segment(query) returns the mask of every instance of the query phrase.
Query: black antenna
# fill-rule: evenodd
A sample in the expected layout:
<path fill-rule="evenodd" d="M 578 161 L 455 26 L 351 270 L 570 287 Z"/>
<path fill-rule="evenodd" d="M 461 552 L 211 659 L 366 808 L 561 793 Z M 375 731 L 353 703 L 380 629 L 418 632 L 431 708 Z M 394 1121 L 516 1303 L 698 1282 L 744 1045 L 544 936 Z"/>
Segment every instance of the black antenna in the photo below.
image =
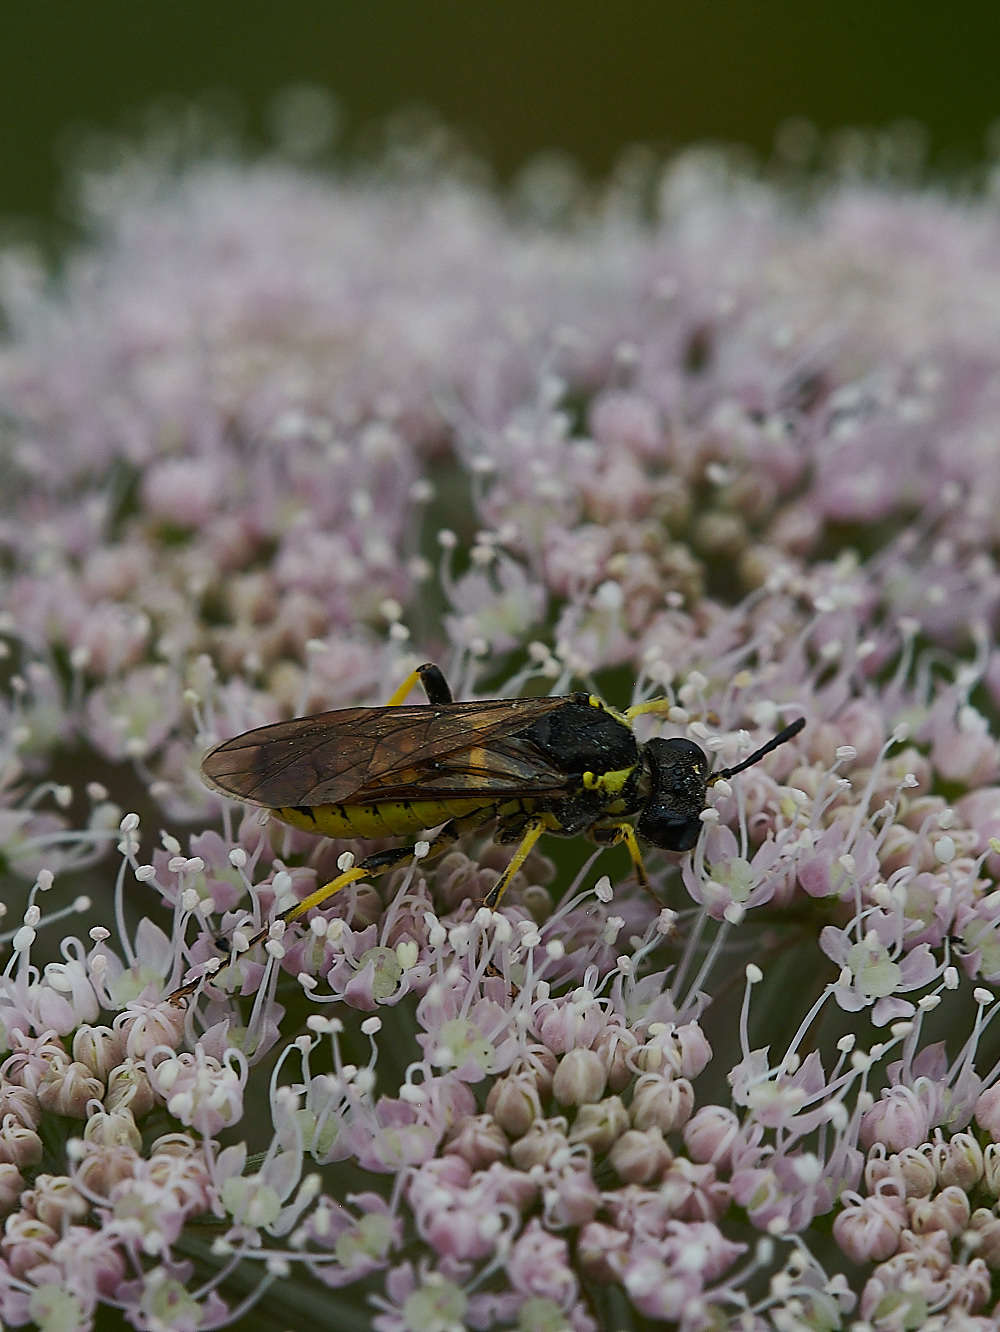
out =
<path fill-rule="evenodd" d="M 768 754 L 797 735 L 806 725 L 806 718 L 800 717 L 788 725 L 762 747 L 757 750 L 746 759 L 734 767 L 723 769 L 711 775 L 707 784 L 711 785 L 720 780 L 727 780 L 755 764 Z"/>

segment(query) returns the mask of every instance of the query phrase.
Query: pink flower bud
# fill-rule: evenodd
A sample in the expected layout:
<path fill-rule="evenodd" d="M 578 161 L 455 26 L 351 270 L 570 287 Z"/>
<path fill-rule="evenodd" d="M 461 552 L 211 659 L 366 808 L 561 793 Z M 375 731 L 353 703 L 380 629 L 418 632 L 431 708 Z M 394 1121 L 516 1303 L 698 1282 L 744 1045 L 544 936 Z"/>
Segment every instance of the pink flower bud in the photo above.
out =
<path fill-rule="evenodd" d="M 884 1261 L 897 1251 L 902 1230 L 907 1222 L 906 1208 L 902 1199 L 889 1192 L 884 1192 L 853 1202 L 849 1202 L 834 1220 L 833 1229 L 834 1238 L 844 1253 L 855 1262 Z"/>
<path fill-rule="evenodd" d="M 66 1225 L 82 1220 L 88 1215 L 91 1205 L 76 1189 L 71 1177 L 42 1174 L 36 1177 L 33 1189 L 24 1195 L 23 1206 L 46 1225 L 61 1231 Z"/>
<path fill-rule="evenodd" d="M 612 1096 L 595 1103 L 582 1105 L 577 1112 L 569 1137 L 570 1143 L 586 1143 L 594 1153 L 607 1151 L 615 1140 L 630 1127 L 628 1112 L 619 1097 Z"/>
<path fill-rule="evenodd" d="M 947 1274 L 950 1303 L 950 1310 L 961 1311 L 968 1315 L 973 1315 L 984 1309 L 991 1296 L 992 1284 L 987 1264 L 982 1257 L 978 1256 L 965 1263 L 952 1264 Z M 993 1316 L 988 1321 L 990 1325 L 995 1322 L 995 1310 Z"/>
<path fill-rule="evenodd" d="M 568 1051 L 560 1060 L 553 1082 L 553 1094 L 561 1105 L 580 1105 L 599 1101 L 604 1093 L 606 1082 L 605 1066 L 598 1054 L 591 1050 L 576 1048 Z"/>
<path fill-rule="evenodd" d="M 542 1113 L 538 1090 L 534 1079 L 524 1073 L 514 1073 L 498 1079 L 490 1090 L 486 1102 L 486 1110 L 508 1136 L 516 1138 L 524 1135 L 536 1120 L 541 1119 Z"/>
<path fill-rule="evenodd" d="M 958 1132 L 947 1142 L 935 1142 L 931 1152 L 931 1159 L 936 1170 L 939 1185 L 943 1187 L 953 1185 L 968 1193 L 983 1176 L 984 1170 L 983 1152 L 974 1136 L 967 1132 Z"/>
<path fill-rule="evenodd" d="M 976 1234 L 978 1243 L 976 1252 L 993 1272 L 1000 1270 L 1000 1219 L 988 1208 L 979 1208 L 970 1216 L 969 1229 Z"/>
<path fill-rule="evenodd" d="M 538 1182 L 528 1174 L 499 1162 L 489 1167 L 481 1176 L 484 1186 L 488 1185 L 490 1191 L 498 1205 L 505 1204 L 523 1213 L 534 1203 L 538 1193 Z"/>
<path fill-rule="evenodd" d="M 130 1059 L 141 1060 L 157 1046 L 164 1045 L 174 1049 L 182 1042 L 184 1030 L 184 1011 L 177 1006 L 164 1003 L 156 1006 L 137 1006 L 129 1008 L 115 1018 L 113 1025 L 114 1033 L 125 1042 L 125 1053 Z"/>
<path fill-rule="evenodd" d="M 667 1074 L 693 1079 L 707 1066 L 712 1056 L 712 1050 L 698 1022 L 691 1022 L 678 1027 L 671 1023 L 665 1025 L 665 1029 L 649 1037 L 644 1045 L 636 1052 L 635 1063 L 644 1072 Z"/>
<path fill-rule="evenodd" d="M 641 457 L 650 460 L 662 456 L 664 449 L 664 430 L 659 409 L 655 403 L 639 393 L 620 390 L 604 390 L 590 407 L 589 422 L 593 438 L 602 444 L 623 445 Z"/>
<path fill-rule="evenodd" d="M 881 841 L 879 855 L 879 861 L 882 874 L 887 876 L 910 864 L 914 849 L 918 839 L 918 835 L 898 822 L 890 827 Z M 921 863 L 919 867 L 923 869 L 931 868 L 929 865 Z"/>
<path fill-rule="evenodd" d="M 81 1119 L 86 1117 L 89 1105 L 104 1096 L 104 1084 L 91 1074 L 86 1065 L 75 1061 L 64 1063 L 53 1061 L 48 1070 L 39 1083 L 38 1090 L 39 1101 L 44 1109 L 66 1117 Z"/>
<path fill-rule="evenodd" d="M 540 1039 L 553 1054 L 562 1055 L 576 1048 L 589 1048 L 594 1042 L 606 1023 L 604 1011 L 596 1002 L 583 1009 L 570 999 L 549 1002 L 538 1022 L 537 1029 Z"/>
<path fill-rule="evenodd" d="M 74 1033 L 72 1051 L 74 1060 L 87 1066 L 89 1073 L 106 1083 L 110 1073 L 125 1057 L 124 1042 L 120 1034 L 105 1026 L 83 1025 Z"/>
<path fill-rule="evenodd" d="M 6 1086 L 0 1085 L 0 1119 L 6 1120 L 9 1115 L 26 1127 L 34 1130 L 39 1126 L 42 1116 L 42 1108 L 35 1093 L 27 1088 L 14 1085 Z"/>
<path fill-rule="evenodd" d="M 974 831 L 976 838 L 973 848 L 973 854 L 980 855 L 987 851 L 990 839 L 1000 836 L 1000 787 L 994 785 L 979 788 L 970 792 L 957 801 L 955 807 L 963 825 Z M 995 880 L 1000 871 L 1000 856 L 991 852 L 986 856 L 985 867 L 990 877 Z"/>
<path fill-rule="evenodd" d="M 610 1024 L 602 1030 L 594 1044 L 593 1048 L 600 1056 L 605 1066 L 609 1088 L 616 1093 L 625 1089 L 634 1078 L 634 1071 L 629 1061 L 630 1054 L 638 1048 L 639 1042 L 635 1034 L 627 1028 Z"/>
<path fill-rule="evenodd" d="M 494 1118 L 488 1114 L 476 1116 L 469 1116 L 460 1120 L 453 1130 L 443 1150 L 445 1154 L 459 1154 L 474 1169 L 484 1169 L 507 1154 L 509 1144 L 506 1136 Z"/>
<path fill-rule="evenodd" d="M 9 1163 L 0 1164 L 0 1216 L 5 1216 L 17 1206 L 21 1199 L 22 1191 L 26 1188 L 25 1180 L 15 1164 Z"/>
<path fill-rule="evenodd" d="M 522 1294 L 550 1300 L 563 1310 L 577 1297 L 578 1280 L 569 1265 L 569 1254 L 567 1241 L 545 1232 L 537 1218 L 533 1218 L 514 1244 L 506 1261 L 507 1274 L 513 1289 Z"/>
<path fill-rule="evenodd" d="M 107 1111 L 129 1110 L 134 1118 L 141 1118 L 150 1112 L 156 1103 L 155 1096 L 144 1063 L 126 1057 L 110 1074 L 104 1102 Z"/>
<path fill-rule="evenodd" d="M 916 1148 L 928 1138 L 929 1118 L 927 1107 L 910 1087 L 900 1085 L 886 1089 L 879 1100 L 863 1114 L 859 1132 L 859 1143 L 866 1150 L 876 1142 L 882 1142 L 889 1152 L 897 1152 L 907 1147 Z"/>
<path fill-rule="evenodd" d="M 196 528 L 204 526 L 212 515 L 223 487 L 223 476 L 221 468 L 215 459 L 166 458 L 150 466 L 143 475 L 141 488 L 142 498 L 146 509 L 157 518 L 185 528 Z"/>
<path fill-rule="evenodd" d="M 915 1254 L 926 1270 L 936 1277 L 945 1274 L 953 1258 L 951 1240 L 944 1230 L 935 1230 L 925 1234 L 919 1234 L 907 1228 L 900 1237 L 899 1255 Z"/>
<path fill-rule="evenodd" d="M 568 1153 L 569 1146 L 565 1131 L 565 1120 L 539 1120 L 533 1123 L 527 1134 L 512 1144 L 510 1150 L 511 1158 L 518 1169 L 528 1170 L 537 1165 L 546 1165 L 555 1153 L 564 1151 Z"/>
<path fill-rule="evenodd" d="M 890 1162 L 895 1159 L 888 1156 L 882 1143 L 877 1142 L 870 1148 L 864 1168 L 864 1178 L 867 1192 L 871 1194 L 876 1192 L 877 1185 L 884 1179 L 893 1176 L 893 1170 Z"/>
<path fill-rule="evenodd" d="M 1000 1142 L 1000 1082 L 982 1091 L 977 1101 L 975 1111 L 975 1120 L 989 1135 L 993 1143 Z"/>
<path fill-rule="evenodd" d="M 654 1074 L 648 1074 L 641 1077 L 637 1083 L 630 1110 L 631 1125 L 640 1130 L 656 1127 L 665 1135 L 675 1131 L 683 1126 L 689 1120 L 694 1104 L 694 1092 L 691 1083 L 685 1078 L 664 1078 Z"/>
<path fill-rule="evenodd" d="M 739 1130 L 739 1120 L 735 1113 L 727 1107 L 716 1105 L 705 1105 L 697 1111 L 683 1128 L 683 1140 L 693 1160 L 702 1163 L 711 1162 L 721 1169 L 731 1168 L 731 1148 Z"/>
<path fill-rule="evenodd" d="M 593 1221 L 583 1227 L 577 1239 L 576 1250 L 577 1260 L 585 1277 L 599 1284 L 608 1284 L 618 1279 L 617 1262 L 627 1251 L 631 1239 L 626 1232 L 602 1223 Z"/>
<path fill-rule="evenodd" d="M 671 1214 L 681 1220 L 695 1222 L 718 1221 L 727 1211 L 733 1195 L 730 1186 L 716 1177 L 715 1167 L 710 1164 L 696 1164 L 684 1157 L 676 1157 L 665 1172 L 659 1186 L 659 1195 Z"/>
<path fill-rule="evenodd" d="M 1000 1145 L 994 1142 L 987 1145 L 984 1154 L 984 1184 L 993 1197 L 1000 1197 Z"/>
<path fill-rule="evenodd" d="M 933 1163 L 925 1151 L 911 1148 L 905 1148 L 890 1158 L 890 1164 L 893 1174 L 902 1181 L 907 1198 L 927 1197 L 934 1192 L 938 1185 L 937 1173 Z"/>
<path fill-rule="evenodd" d="M 875 705 L 861 700 L 854 700 L 846 705 L 837 716 L 836 724 L 839 735 L 838 744 L 851 745 L 857 752 L 856 765 L 868 769 L 875 762 L 885 738 L 885 717 Z"/>
<path fill-rule="evenodd" d="M 561 1173 L 545 1192 L 546 1222 L 558 1228 L 567 1227 L 578 1227 L 592 1221 L 601 1205 L 601 1194 L 587 1169 L 570 1169 Z"/>
<path fill-rule="evenodd" d="M 139 1153 L 130 1146 L 122 1144 L 95 1147 L 79 1163 L 77 1175 L 82 1187 L 102 1198 L 108 1198 L 115 1186 L 124 1180 L 138 1177 L 142 1163 Z"/>
<path fill-rule="evenodd" d="M 557 1065 L 557 1056 L 544 1045 L 532 1045 L 521 1061 L 521 1070 L 532 1077 L 535 1083 L 539 1096 L 544 1100 L 551 1096 L 553 1081 Z"/>
<path fill-rule="evenodd" d="M 997 742 L 985 731 L 968 731 L 950 724 L 940 727 L 933 741 L 930 756 L 933 767 L 941 780 L 950 783 L 959 783 L 968 787 L 981 787 L 990 782 L 995 782 L 998 774 Z"/>
<path fill-rule="evenodd" d="M 0 1251 L 15 1277 L 22 1278 L 36 1266 L 51 1261 L 50 1249 L 59 1239 L 58 1231 L 23 1209 L 7 1218 L 4 1228 L 4 1236 L 0 1244 Z"/>
<path fill-rule="evenodd" d="M 101 1112 L 93 1114 L 87 1123 L 84 1133 L 84 1140 L 93 1143 L 97 1146 L 109 1147 L 121 1145 L 128 1146 L 138 1153 L 142 1148 L 142 1136 L 130 1111 L 125 1109 L 113 1113 Z"/>
<path fill-rule="evenodd" d="M 907 1207 L 910 1226 L 917 1234 L 925 1234 L 942 1229 L 951 1239 L 956 1237 L 967 1227 L 970 1216 L 970 1205 L 968 1195 L 958 1186 L 948 1186 L 932 1198 L 914 1199 L 908 1200 Z"/>
<path fill-rule="evenodd" d="M 619 1137 L 609 1152 L 609 1160 L 619 1178 L 625 1183 L 645 1184 L 660 1176 L 673 1159 L 673 1154 L 663 1139 L 662 1133 L 657 1127 L 642 1131 L 631 1128 Z"/>
<path fill-rule="evenodd" d="M 38 1164 L 43 1154 L 42 1140 L 35 1131 L 24 1126 L 10 1115 L 0 1130 L 0 1137 L 6 1157 L 21 1170 L 29 1169 Z"/>
<path fill-rule="evenodd" d="M 53 1062 L 69 1063 L 69 1055 L 59 1040 L 50 1032 L 41 1038 L 27 1038 L 19 1031 L 14 1034 L 19 1046 L 0 1066 L 0 1082 L 5 1086 L 10 1085 L 24 1087 L 35 1092 L 41 1079 Z"/>

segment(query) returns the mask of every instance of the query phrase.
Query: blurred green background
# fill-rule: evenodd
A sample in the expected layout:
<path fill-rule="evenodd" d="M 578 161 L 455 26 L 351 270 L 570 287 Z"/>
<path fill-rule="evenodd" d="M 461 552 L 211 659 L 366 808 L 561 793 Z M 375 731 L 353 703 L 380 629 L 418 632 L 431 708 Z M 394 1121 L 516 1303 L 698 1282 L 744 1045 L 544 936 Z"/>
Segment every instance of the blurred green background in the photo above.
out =
<path fill-rule="evenodd" d="M 879 0 L 802 3 L 779 0 L 356 0 L 94 0 L 72 5 L 62 0 L 0 0 L 0 216 L 44 228 L 60 215 L 59 185 L 81 129 L 135 130 L 143 108 L 167 95 L 235 94 L 248 143 L 266 141 L 266 108 L 278 90 L 303 79 L 327 86 L 339 99 L 343 141 L 356 144 L 368 128 L 404 104 L 431 106 L 507 181 L 534 152 L 553 148 L 568 151 L 591 178 L 605 176 L 623 147 L 639 140 L 661 152 L 706 139 L 745 143 L 764 159 L 771 157 L 776 128 L 790 116 L 807 117 L 824 133 L 848 126 L 883 127 L 904 118 L 924 125 L 932 169 L 952 176 L 983 160 L 1000 107 L 1000 7 L 992 0 L 940 4 Z"/>

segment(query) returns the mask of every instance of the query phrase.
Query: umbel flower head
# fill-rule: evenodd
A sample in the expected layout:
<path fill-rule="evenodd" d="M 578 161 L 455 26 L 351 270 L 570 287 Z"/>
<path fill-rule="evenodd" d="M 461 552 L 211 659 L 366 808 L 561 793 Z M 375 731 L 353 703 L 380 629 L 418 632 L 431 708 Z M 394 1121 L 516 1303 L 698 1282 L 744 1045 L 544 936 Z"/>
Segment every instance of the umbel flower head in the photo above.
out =
<path fill-rule="evenodd" d="M 641 190 L 617 184 L 552 226 L 427 161 L 418 169 L 327 174 L 213 158 L 173 167 L 142 151 L 86 186 L 90 238 L 53 279 L 24 252 L 2 255 L 2 407 L 0 839 L 9 925 L 0 983 L 0 1322 L 70 1332 L 112 1315 L 148 1332 L 190 1332 L 256 1320 L 391 1332 L 600 1332 L 604 1329 L 989 1329 L 1000 1319 L 1000 883 L 1000 666 L 993 648 L 1000 604 L 1000 222 L 994 200 L 836 180 L 780 189 L 701 152 L 650 170 Z M 758 765 L 711 787 L 698 846 L 682 855 L 646 849 L 647 892 L 620 851 L 547 838 L 526 859 L 497 912 L 481 905 L 511 855 L 481 831 L 432 858 L 425 837 L 393 872 L 354 884 L 293 921 L 287 911 L 376 844 L 315 838 L 207 790 L 198 769 L 207 746 L 268 722 L 323 709 L 383 704 L 418 661 L 439 661 L 459 699 L 595 692 L 619 708 L 665 697 L 636 733 L 690 738 L 728 768 L 799 716 L 807 727 Z"/>

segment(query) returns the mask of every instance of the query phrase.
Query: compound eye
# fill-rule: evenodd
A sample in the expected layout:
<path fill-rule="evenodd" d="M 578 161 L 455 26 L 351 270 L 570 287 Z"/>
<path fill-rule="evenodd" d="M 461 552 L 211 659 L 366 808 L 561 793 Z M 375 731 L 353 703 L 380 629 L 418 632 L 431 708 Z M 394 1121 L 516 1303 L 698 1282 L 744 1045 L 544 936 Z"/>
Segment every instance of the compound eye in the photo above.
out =
<path fill-rule="evenodd" d="M 703 825 L 699 818 L 689 818 L 670 815 L 647 809 L 646 813 L 637 821 L 637 832 L 649 843 L 662 849 L 677 852 L 685 852 L 694 848 L 698 841 Z"/>

